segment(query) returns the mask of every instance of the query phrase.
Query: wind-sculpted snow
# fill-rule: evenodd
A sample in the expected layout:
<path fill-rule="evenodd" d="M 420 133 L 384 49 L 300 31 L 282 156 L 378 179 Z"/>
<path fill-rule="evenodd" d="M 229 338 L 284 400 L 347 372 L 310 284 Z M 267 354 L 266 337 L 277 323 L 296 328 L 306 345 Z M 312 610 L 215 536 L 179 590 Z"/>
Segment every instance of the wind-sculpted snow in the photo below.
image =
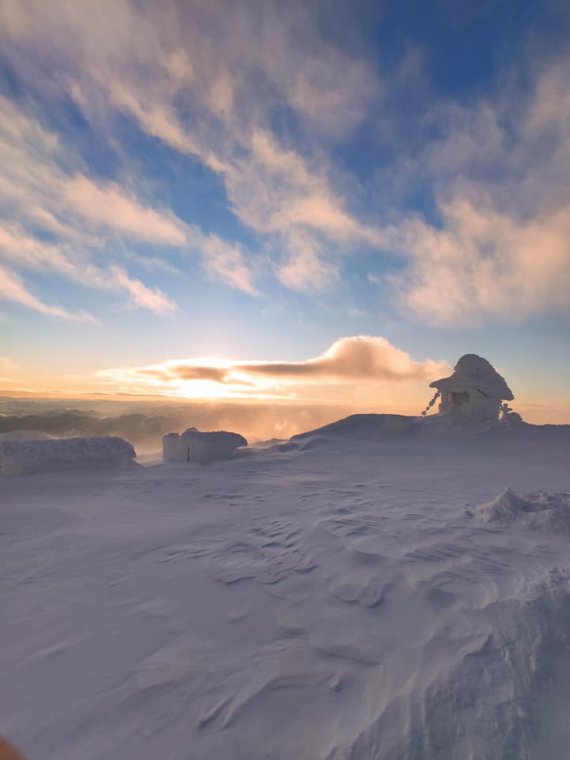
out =
<path fill-rule="evenodd" d="M 328 436 L 348 438 L 356 438 L 360 441 L 381 436 L 386 434 L 403 432 L 412 429 L 418 418 L 408 416 L 391 414 L 355 414 L 312 431 L 293 436 L 291 441 L 302 441 L 317 436 Z"/>
<path fill-rule="evenodd" d="M 566 532 L 570 534 L 570 493 L 550 494 L 542 492 L 524 497 L 519 496 L 508 487 L 489 503 L 481 506 L 477 511 L 477 516 L 488 522 L 498 522 L 506 525 L 517 523 L 532 529 L 548 529 Z"/>
<path fill-rule="evenodd" d="M 117 437 L 98 438 L 44 439 L 38 436 L 16 439 L 9 437 L 0 440 L 0 475 L 18 475 L 28 473 L 88 468 L 114 469 L 134 465 L 135 452 L 131 444 Z"/>
<path fill-rule="evenodd" d="M 556 530 L 531 531 L 520 520 L 484 522 L 475 513 L 509 485 L 515 494 L 543 493 L 545 501 L 568 492 L 567 447 L 508 434 L 429 441 L 423 436 L 329 439 L 326 446 L 285 451 L 272 448 L 206 468 L 195 465 L 156 465 L 128 472 L 8 478 L 0 482 L 3 570 L 0 666 L 3 676 L 0 698 L 3 732 L 33 760 L 151 759 L 322 760 L 562 760 L 570 741 L 566 716 L 570 710 L 570 574 L 567 533 Z"/>

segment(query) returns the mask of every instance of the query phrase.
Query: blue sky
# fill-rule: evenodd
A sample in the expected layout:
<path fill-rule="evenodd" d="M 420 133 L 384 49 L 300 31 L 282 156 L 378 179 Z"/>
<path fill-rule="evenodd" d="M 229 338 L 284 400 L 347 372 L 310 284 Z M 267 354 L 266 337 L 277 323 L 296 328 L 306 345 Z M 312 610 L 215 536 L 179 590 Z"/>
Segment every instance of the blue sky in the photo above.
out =
<path fill-rule="evenodd" d="M 0 374 L 5 391 L 169 393 L 191 397 L 266 397 L 330 402 L 357 398 L 371 406 L 411 412 L 424 399 L 426 380 L 468 351 L 485 355 L 507 376 L 524 413 L 536 421 L 570 420 L 570 247 L 570 10 L 562 1 L 311 2 L 168 0 L 162 3 L 128 0 L 4 0 L 0 10 Z M 331 350 L 337 361 L 359 361 L 353 347 L 374 358 L 359 376 L 335 372 L 311 386 L 284 377 L 248 388 L 201 378 L 183 384 L 139 370 L 182 360 L 307 362 Z M 334 344 L 352 336 L 368 336 L 356 343 Z"/>

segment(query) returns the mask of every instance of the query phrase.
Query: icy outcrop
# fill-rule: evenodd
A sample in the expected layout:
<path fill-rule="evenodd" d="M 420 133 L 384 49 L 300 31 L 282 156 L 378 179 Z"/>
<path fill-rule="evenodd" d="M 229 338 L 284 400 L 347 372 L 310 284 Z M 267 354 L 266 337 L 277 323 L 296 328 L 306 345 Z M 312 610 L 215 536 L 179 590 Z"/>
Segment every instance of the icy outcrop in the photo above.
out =
<path fill-rule="evenodd" d="M 4 439 L 0 440 L 0 474 L 5 475 L 15 475 L 40 472 L 76 469 L 116 469 L 133 465 L 136 454 L 131 444 L 119 437 L 105 437 L 103 438 L 85 438 L 24 440 Z"/>
<path fill-rule="evenodd" d="M 167 462 L 194 462 L 202 464 L 232 458 L 237 448 L 247 446 L 247 440 L 239 434 L 225 431 L 201 432 L 194 428 L 189 428 L 180 435 L 173 433 L 163 436 L 163 460 Z"/>
<path fill-rule="evenodd" d="M 523 498 L 507 487 L 503 492 L 490 502 L 480 507 L 477 511 L 477 515 L 485 521 L 502 523 L 507 525 L 516 523 L 532 529 L 550 529 L 570 533 L 570 493 L 557 494 L 539 493 Z"/>

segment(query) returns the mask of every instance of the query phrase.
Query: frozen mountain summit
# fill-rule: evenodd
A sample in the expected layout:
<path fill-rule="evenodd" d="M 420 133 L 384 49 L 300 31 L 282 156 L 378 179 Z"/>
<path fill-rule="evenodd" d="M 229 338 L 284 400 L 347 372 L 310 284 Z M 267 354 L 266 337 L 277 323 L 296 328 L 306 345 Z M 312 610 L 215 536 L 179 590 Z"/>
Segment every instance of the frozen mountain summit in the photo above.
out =
<path fill-rule="evenodd" d="M 461 433 L 466 431 L 478 433 L 493 430 L 505 430 L 505 424 L 518 426 L 522 421 L 520 415 L 512 411 L 506 402 L 514 399 L 514 395 L 504 379 L 494 368 L 488 360 L 474 354 L 465 354 L 456 363 L 453 373 L 448 377 L 432 381 L 429 386 L 437 390 L 429 404 L 419 417 L 396 414 L 355 414 L 317 429 L 295 435 L 280 449 L 288 450 L 292 447 L 308 448 L 327 441 L 346 439 L 375 440 L 387 439 L 402 434 L 406 436 L 415 434 L 442 435 Z M 438 413 L 425 416 L 439 399 Z"/>

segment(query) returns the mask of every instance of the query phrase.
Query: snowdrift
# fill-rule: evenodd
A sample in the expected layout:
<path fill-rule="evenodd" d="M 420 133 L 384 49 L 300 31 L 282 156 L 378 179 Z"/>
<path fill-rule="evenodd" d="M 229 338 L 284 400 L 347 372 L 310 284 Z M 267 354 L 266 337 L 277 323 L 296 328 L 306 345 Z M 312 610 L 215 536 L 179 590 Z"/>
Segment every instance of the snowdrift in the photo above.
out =
<path fill-rule="evenodd" d="M 326 760 L 373 758 L 393 760 L 500 760 L 561 760 L 566 757 L 566 745 L 555 732 L 547 736 L 550 720 L 560 720 L 570 706 L 567 689 L 557 682 L 557 671 L 568 658 L 568 626 L 570 622 L 570 566 L 554 567 L 525 587 L 517 598 L 498 601 L 471 612 L 472 630 L 440 631 L 428 641 L 423 654 L 431 653 L 399 693 L 384 701 L 379 698 L 371 716 L 363 721 L 364 727 L 326 756 Z M 453 649 L 444 653 L 440 635 L 455 639 Z M 544 695 L 554 696 L 553 683 L 561 703 L 552 706 Z M 421 640 L 425 635 L 419 623 L 417 634 Z"/>
<path fill-rule="evenodd" d="M 0 440 L 0 475 L 16 475 L 41 472 L 75 469 L 116 469 L 134 465 L 136 454 L 131 444 L 117 437 L 107 437 L 103 438 L 81 438 L 42 440 L 16 440 L 9 438 Z"/>
<path fill-rule="evenodd" d="M 370 440 L 381 438 L 387 434 L 401 433 L 411 430 L 418 419 L 411 416 L 388 414 L 354 414 L 319 428 L 293 436 L 290 441 L 294 443 L 304 443 L 314 439 L 322 440 L 328 438 L 337 440 L 350 439 Z"/>
<path fill-rule="evenodd" d="M 501 523 L 505 525 L 519 524 L 532 529 L 550 529 L 570 533 L 570 493 L 550 494 L 543 492 L 525 497 L 518 496 L 511 488 L 507 488 L 490 502 L 481 506 L 477 511 L 477 515 L 484 521 Z"/>
<path fill-rule="evenodd" d="M 570 446 L 570 425 L 535 425 L 526 423 L 509 415 L 500 421 L 494 422 L 473 420 L 452 414 L 438 414 L 422 417 L 388 414 L 355 414 L 319 428 L 295 435 L 286 442 L 274 445 L 276 450 L 285 451 L 310 448 L 333 442 L 354 445 L 355 441 L 415 442 L 430 445 L 437 441 L 452 440 L 466 444 L 472 441 L 486 445 L 484 438 L 508 441 L 533 446 Z"/>

